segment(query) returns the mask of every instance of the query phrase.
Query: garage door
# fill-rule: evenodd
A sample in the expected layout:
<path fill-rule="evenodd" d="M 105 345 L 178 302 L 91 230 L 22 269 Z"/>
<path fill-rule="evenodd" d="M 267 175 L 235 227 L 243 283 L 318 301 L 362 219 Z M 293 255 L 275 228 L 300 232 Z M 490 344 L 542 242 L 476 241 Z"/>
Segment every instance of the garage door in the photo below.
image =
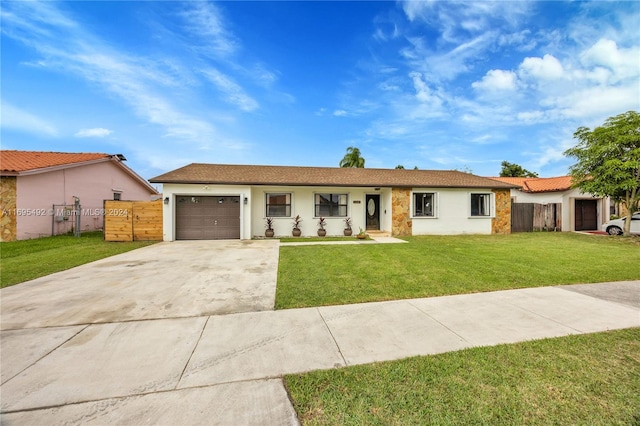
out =
<path fill-rule="evenodd" d="M 240 197 L 236 196 L 176 196 L 176 239 L 183 240 L 240 239 Z"/>

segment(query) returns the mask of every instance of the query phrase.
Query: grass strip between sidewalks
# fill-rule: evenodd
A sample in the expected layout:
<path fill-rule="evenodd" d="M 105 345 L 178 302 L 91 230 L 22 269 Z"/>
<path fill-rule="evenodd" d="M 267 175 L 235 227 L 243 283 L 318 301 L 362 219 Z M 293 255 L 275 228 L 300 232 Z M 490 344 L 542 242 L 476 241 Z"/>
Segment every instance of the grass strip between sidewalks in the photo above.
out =
<path fill-rule="evenodd" d="M 0 243 L 0 281 L 1 287 L 5 287 L 84 264 L 90 262 L 149 245 L 155 242 L 108 242 L 104 241 L 102 232 L 87 232 L 78 237 L 64 235 L 34 239 Z"/>
<path fill-rule="evenodd" d="M 315 245 L 311 246 L 281 246 L 280 251 L 276 305 L 278 309 L 415 298 L 566 284 L 634 280 L 640 279 L 640 239 L 636 237 L 619 237 L 587 235 L 571 233 L 519 233 L 508 235 L 475 235 L 407 237 L 408 244 Z"/>
<path fill-rule="evenodd" d="M 640 423 L 640 328 L 584 335 L 579 335 L 513 344 L 469 349 L 437 355 L 286 376 L 285 383 L 302 425 L 448 425 L 472 424 L 547 425 L 579 424 L 590 425 L 636 425 Z"/>

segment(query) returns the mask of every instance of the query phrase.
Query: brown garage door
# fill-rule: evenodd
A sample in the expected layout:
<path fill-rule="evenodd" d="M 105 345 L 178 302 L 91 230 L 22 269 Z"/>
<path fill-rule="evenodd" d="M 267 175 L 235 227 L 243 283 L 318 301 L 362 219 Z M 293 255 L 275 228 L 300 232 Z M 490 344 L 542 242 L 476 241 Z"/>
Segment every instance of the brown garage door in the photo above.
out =
<path fill-rule="evenodd" d="M 240 197 L 234 196 L 176 196 L 176 239 L 183 240 L 240 239 Z"/>

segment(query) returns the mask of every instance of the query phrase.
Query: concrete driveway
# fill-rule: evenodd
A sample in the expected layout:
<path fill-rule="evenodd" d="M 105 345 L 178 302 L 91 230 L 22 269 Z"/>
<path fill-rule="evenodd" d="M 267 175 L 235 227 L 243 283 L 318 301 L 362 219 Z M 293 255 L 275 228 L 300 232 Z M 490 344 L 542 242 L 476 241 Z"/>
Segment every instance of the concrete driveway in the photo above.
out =
<path fill-rule="evenodd" d="M 279 249 L 277 241 L 180 241 L 160 243 L 23 283 L 2 290 L 1 330 L 118 322 L 155 319 L 193 317 L 221 314 L 272 310 L 274 306 Z"/>

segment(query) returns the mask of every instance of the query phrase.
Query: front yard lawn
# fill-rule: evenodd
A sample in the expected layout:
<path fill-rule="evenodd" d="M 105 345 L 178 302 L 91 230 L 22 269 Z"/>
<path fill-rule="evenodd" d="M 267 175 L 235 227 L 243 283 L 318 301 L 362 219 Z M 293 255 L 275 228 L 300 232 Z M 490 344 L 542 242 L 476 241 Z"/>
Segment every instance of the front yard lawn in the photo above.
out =
<path fill-rule="evenodd" d="M 407 237 L 407 244 L 372 244 L 348 245 L 281 246 L 276 301 L 277 309 L 414 298 L 565 284 L 633 280 L 640 279 L 640 239 L 567 233 L 518 233 L 509 235 L 479 235 Z"/>
<path fill-rule="evenodd" d="M 77 238 L 69 235 L 64 235 L 27 240 L 0 243 L 0 287 L 5 287 L 84 264 L 90 262 L 152 244 L 154 242 L 108 242 L 104 241 L 102 232 L 87 232 Z"/>
<path fill-rule="evenodd" d="M 475 348 L 437 355 L 286 376 L 285 383 L 303 425 L 482 425 L 637 425 L 640 421 L 640 328 L 585 335 L 580 335 L 490 347 Z"/>

